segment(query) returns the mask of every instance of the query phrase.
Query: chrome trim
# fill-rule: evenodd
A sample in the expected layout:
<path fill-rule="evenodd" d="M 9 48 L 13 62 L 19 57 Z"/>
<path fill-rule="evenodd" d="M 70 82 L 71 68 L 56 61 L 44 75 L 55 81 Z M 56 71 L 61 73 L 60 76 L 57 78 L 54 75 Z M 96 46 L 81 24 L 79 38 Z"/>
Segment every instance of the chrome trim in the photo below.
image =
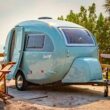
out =
<path fill-rule="evenodd" d="M 59 27 L 60 32 L 61 32 L 64 37 L 64 39 L 67 47 L 68 46 L 96 46 L 95 43 L 94 39 L 91 35 L 89 31 L 87 29 L 79 28 L 73 28 L 75 27 L 71 28 L 67 28 L 69 27 L 63 28 Z M 68 43 L 65 35 L 63 31 L 61 30 L 64 29 L 78 29 L 87 31 L 89 33 L 91 38 L 92 38 L 93 42 L 93 44 L 70 44 Z"/>

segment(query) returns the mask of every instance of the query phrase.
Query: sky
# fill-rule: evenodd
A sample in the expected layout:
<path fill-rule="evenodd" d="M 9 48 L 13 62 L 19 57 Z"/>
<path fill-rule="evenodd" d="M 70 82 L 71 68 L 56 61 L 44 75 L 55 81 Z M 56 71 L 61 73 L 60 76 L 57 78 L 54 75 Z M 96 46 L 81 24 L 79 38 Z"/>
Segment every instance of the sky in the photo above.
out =
<path fill-rule="evenodd" d="M 39 17 L 46 16 L 54 18 L 52 19 L 57 19 L 57 17 L 62 15 L 65 16 L 69 13 L 70 10 L 73 10 L 75 12 L 79 12 L 80 6 L 82 5 L 86 7 L 90 6 L 92 3 L 96 3 L 97 10 L 97 14 L 99 14 L 101 11 L 105 16 L 105 10 L 103 6 L 103 5 L 105 2 L 105 0 L 0 0 L 0 52 L 3 51 L 3 47 L 6 39 L 6 37 L 11 28 L 12 28 L 17 24 L 22 21 L 29 20 L 35 20 Z"/>

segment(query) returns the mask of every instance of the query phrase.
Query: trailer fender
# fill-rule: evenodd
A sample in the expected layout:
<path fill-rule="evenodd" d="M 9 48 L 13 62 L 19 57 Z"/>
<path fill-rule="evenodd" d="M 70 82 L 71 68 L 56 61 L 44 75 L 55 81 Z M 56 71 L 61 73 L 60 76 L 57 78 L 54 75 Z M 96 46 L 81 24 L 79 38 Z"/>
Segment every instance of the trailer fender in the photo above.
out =
<path fill-rule="evenodd" d="M 62 81 L 63 83 L 67 83 L 82 82 L 89 82 L 95 80 L 101 80 L 102 78 L 102 70 L 99 62 L 98 59 L 94 58 L 88 58 L 84 57 L 86 58 L 77 58 L 73 63 L 69 71 Z"/>

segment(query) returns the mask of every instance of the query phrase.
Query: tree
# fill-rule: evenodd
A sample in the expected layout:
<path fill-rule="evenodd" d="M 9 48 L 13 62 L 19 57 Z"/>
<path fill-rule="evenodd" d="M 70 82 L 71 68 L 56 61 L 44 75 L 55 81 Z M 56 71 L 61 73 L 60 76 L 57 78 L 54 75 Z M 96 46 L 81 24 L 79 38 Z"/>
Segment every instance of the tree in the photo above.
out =
<path fill-rule="evenodd" d="M 80 9 L 80 11 L 78 15 L 80 16 L 78 16 L 79 18 L 79 24 L 80 24 L 85 27 L 87 27 L 88 22 L 87 13 L 87 8 L 86 10 L 84 6 L 81 6 Z"/>
<path fill-rule="evenodd" d="M 88 27 L 87 27 L 91 32 L 95 34 L 95 31 L 94 33 L 96 26 L 96 17 L 97 19 L 96 12 L 96 6 L 94 2 L 90 7 L 89 5 L 88 12 L 88 20 L 89 24 L 88 22 Z"/>
<path fill-rule="evenodd" d="M 57 18 L 60 20 L 64 20 L 64 17 L 62 16 Z"/>
<path fill-rule="evenodd" d="M 107 13 L 108 11 L 109 15 L 109 19 L 110 19 L 110 0 L 106 0 L 104 6 L 106 10 Z"/>

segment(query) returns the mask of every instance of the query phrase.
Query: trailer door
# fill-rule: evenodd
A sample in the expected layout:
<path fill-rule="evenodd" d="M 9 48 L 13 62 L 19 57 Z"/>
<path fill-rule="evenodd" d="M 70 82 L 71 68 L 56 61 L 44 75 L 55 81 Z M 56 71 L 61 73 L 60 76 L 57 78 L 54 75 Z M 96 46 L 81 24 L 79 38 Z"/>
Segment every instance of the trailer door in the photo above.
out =
<path fill-rule="evenodd" d="M 15 36 L 14 46 L 13 53 L 11 57 L 11 61 L 14 62 L 16 62 L 15 66 L 12 68 L 11 72 L 8 76 L 7 78 L 10 79 L 14 78 L 15 75 L 19 67 L 21 60 L 23 52 L 24 44 L 24 31 L 23 27 L 16 27 L 15 30 L 15 34 L 14 38 Z M 12 43 L 11 45 L 13 45 Z"/>
<path fill-rule="evenodd" d="M 4 48 L 4 54 L 5 54 L 4 58 L 4 62 L 9 62 L 9 58 L 10 50 L 12 39 L 13 34 L 14 30 L 15 29 L 12 29 L 7 36 Z"/>

